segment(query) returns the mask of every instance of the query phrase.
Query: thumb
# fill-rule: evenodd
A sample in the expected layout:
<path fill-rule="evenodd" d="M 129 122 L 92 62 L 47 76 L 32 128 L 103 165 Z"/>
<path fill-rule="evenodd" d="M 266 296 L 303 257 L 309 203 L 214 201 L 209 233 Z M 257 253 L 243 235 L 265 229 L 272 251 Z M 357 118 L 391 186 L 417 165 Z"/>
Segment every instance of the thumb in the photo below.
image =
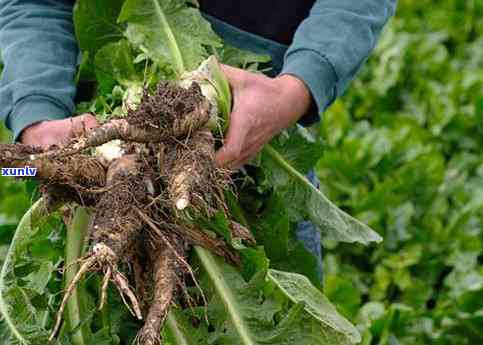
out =
<path fill-rule="evenodd" d="M 71 118 L 71 132 L 73 137 L 76 137 L 84 135 L 91 130 L 99 126 L 99 124 L 96 118 L 91 114 L 84 114 Z"/>

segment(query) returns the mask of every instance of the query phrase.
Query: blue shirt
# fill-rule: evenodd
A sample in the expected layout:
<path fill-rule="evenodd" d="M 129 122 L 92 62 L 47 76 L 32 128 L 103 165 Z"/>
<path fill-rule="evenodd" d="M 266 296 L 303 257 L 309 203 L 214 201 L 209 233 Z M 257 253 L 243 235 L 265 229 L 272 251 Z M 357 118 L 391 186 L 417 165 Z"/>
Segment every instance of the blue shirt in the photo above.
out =
<path fill-rule="evenodd" d="M 17 138 L 23 129 L 34 123 L 46 120 L 64 119 L 74 112 L 74 99 L 76 91 L 74 79 L 78 54 L 72 19 L 73 0 L 0 0 L 0 51 L 4 66 L 0 82 L 0 117 Z M 395 11 L 397 0 L 317 0 L 313 6 L 308 17 L 298 27 L 291 45 L 287 46 L 241 30 L 212 17 L 208 17 L 214 28 L 227 42 L 240 48 L 272 56 L 275 71 L 284 74 L 293 74 L 305 82 L 321 114 L 347 87 L 374 47 L 384 25 Z M 318 120 L 318 114 L 304 118 L 305 124 Z"/>

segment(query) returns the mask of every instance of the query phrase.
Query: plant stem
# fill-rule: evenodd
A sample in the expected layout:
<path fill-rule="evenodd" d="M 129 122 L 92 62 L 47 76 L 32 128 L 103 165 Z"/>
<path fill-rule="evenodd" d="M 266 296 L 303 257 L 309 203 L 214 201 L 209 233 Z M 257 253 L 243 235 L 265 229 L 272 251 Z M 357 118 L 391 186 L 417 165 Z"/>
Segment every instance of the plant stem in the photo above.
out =
<path fill-rule="evenodd" d="M 169 40 L 166 43 L 168 46 L 173 58 L 173 63 L 178 74 L 179 75 L 185 72 L 186 69 L 184 63 L 183 56 L 178 45 L 176 38 L 173 32 L 159 1 L 160 0 L 151 0 L 154 6 L 156 14 L 158 18 L 161 23 L 162 28 Z"/>
<path fill-rule="evenodd" d="M 89 218 L 88 214 L 84 208 L 78 207 L 75 212 L 74 216 L 70 225 L 68 225 L 66 242 L 65 257 L 65 264 L 66 268 L 65 275 L 65 286 L 69 286 L 75 275 L 78 269 L 77 260 L 83 255 L 85 240 L 87 233 Z M 86 292 L 82 284 L 78 284 L 67 304 L 66 311 L 68 315 L 70 330 L 74 330 L 83 320 L 81 303 Z M 74 345 L 89 345 L 86 339 L 88 332 L 87 326 L 83 325 L 75 332 L 72 338 Z"/>
<path fill-rule="evenodd" d="M 271 157 L 271 159 L 292 176 L 296 178 L 301 182 L 305 184 L 315 191 L 315 192 L 320 193 L 323 198 L 332 205 L 334 205 L 322 194 L 321 194 L 319 190 L 308 181 L 306 177 L 288 163 L 284 157 L 276 150 L 269 144 L 264 146 L 263 152 Z"/>
<path fill-rule="evenodd" d="M 231 290 L 228 286 L 225 280 L 216 260 L 211 253 L 203 248 L 196 246 L 194 250 L 201 262 L 202 266 L 206 271 L 215 288 L 217 294 L 223 303 L 226 311 L 240 338 L 240 345 L 257 345 L 250 332 L 249 327 L 241 317 L 239 311 L 240 309 L 237 301 Z"/>

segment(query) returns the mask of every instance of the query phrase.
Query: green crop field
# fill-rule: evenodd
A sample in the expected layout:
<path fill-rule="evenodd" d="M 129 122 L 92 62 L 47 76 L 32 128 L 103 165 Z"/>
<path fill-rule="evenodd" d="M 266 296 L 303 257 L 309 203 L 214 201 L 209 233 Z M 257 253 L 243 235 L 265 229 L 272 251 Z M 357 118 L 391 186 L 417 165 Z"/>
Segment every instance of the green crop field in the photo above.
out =
<path fill-rule="evenodd" d="M 325 117 L 320 133 L 326 144 L 323 156 L 317 166 L 324 190 L 330 198 L 370 225 L 385 237 L 383 244 L 370 249 L 327 244 L 325 292 L 347 316 L 366 329 L 366 344 L 483 344 L 483 40 L 483 1 L 424 1 L 400 1 L 398 14 L 386 31 L 373 57 L 345 97 L 334 105 Z"/>

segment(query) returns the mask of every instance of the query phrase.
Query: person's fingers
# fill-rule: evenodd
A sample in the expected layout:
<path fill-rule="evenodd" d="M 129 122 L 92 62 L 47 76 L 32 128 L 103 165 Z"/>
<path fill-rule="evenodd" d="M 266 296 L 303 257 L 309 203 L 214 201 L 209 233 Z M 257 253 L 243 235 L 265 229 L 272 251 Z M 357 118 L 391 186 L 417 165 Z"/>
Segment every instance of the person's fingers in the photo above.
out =
<path fill-rule="evenodd" d="M 262 146 L 259 142 L 252 144 L 249 148 L 245 148 L 242 153 L 238 158 L 237 160 L 230 162 L 228 168 L 231 170 L 237 170 L 239 169 L 249 162 L 254 159 L 263 148 L 263 144 Z"/>
<path fill-rule="evenodd" d="M 74 137 L 76 137 L 84 135 L 91 130 L 99 126 L 99 124 L 96 119 L 92 114 L 83 114 L 70 119 L 71 129 L 70 133 Z"/>
<path fill-rule="evenodd" d="M 244 138 L 243 134 L 238 131 L 233 131 L 227 135 L 224 145 L 219 149 L 215 156 L 215 160 L 218 166 L 223 167 L 228 167 L 232 161 L 237 160 L 242 152 Z"/>
<path fill-rule="evenodd" d="M 220 148 L 216 154 L 215 160 L 218 166 L 222 167 L 226 167 L 230 165 L 230 162 L 234 161 L 238 159 L 242 153 L 246 138 L 247 132 L 246 124 L 241 120 L 235 105 L 235 108 L 232 114 L 231 119 L 232 119 L 226 136 L 224 141 L 224 145 Z"/>
<path fill-rule="evenodd" d="M 89 131 L 95 128 L 100 126 L 100 125 L 96 118 L 93 114 L 89 113 L 81 115 L 80 116 L 82 119 L 83 124 L 86 131 Z"/>
<path fill-rule="evenodd" d="M 25 129 L 23 131 L 19 139 L 24 144 L 40 148 L 44 150 L 48 150 L 51 147 L 62 143 L 68 135 L 71 128 L 70 124 L 63 123 L 67 120 L 53 120 L 51 121 L 43 121 L 33 124 Z"/>
<path fill-rule="evenodd" d="M 233 110 L 230 117 L 230 124 L 223 147 L 216 153 L 216 163 L 222 167 L 229 167 L 233 165 L 232 163 L 238 161 L 243 154 L 245 148 L 248 131 L 254 124 L 250 125 L 249 117 L 247 116 L 246 97 L 244 90 L 246 89 L 247 75 L 248 72 L 226 65 L 221 65 L 222 72 L 224 73 L 228 80 L 232 89 L 234 102 L 233 106 Z"/>
<path fill-rule="evenodd" d="M 72 137 L 76 137 L 82 135 L 91 130 L 99 125 L 95 117 L 91 114 L 84 114 L 75 117 L 61 120 L 44 121 L 33 124 L 22 131 L 20 138 L 19 138 L 22 143 L 33 146 L 42 148 L 43 150 L 47 150 L 54 146 L 63 145 L 67 143 Z"/>

